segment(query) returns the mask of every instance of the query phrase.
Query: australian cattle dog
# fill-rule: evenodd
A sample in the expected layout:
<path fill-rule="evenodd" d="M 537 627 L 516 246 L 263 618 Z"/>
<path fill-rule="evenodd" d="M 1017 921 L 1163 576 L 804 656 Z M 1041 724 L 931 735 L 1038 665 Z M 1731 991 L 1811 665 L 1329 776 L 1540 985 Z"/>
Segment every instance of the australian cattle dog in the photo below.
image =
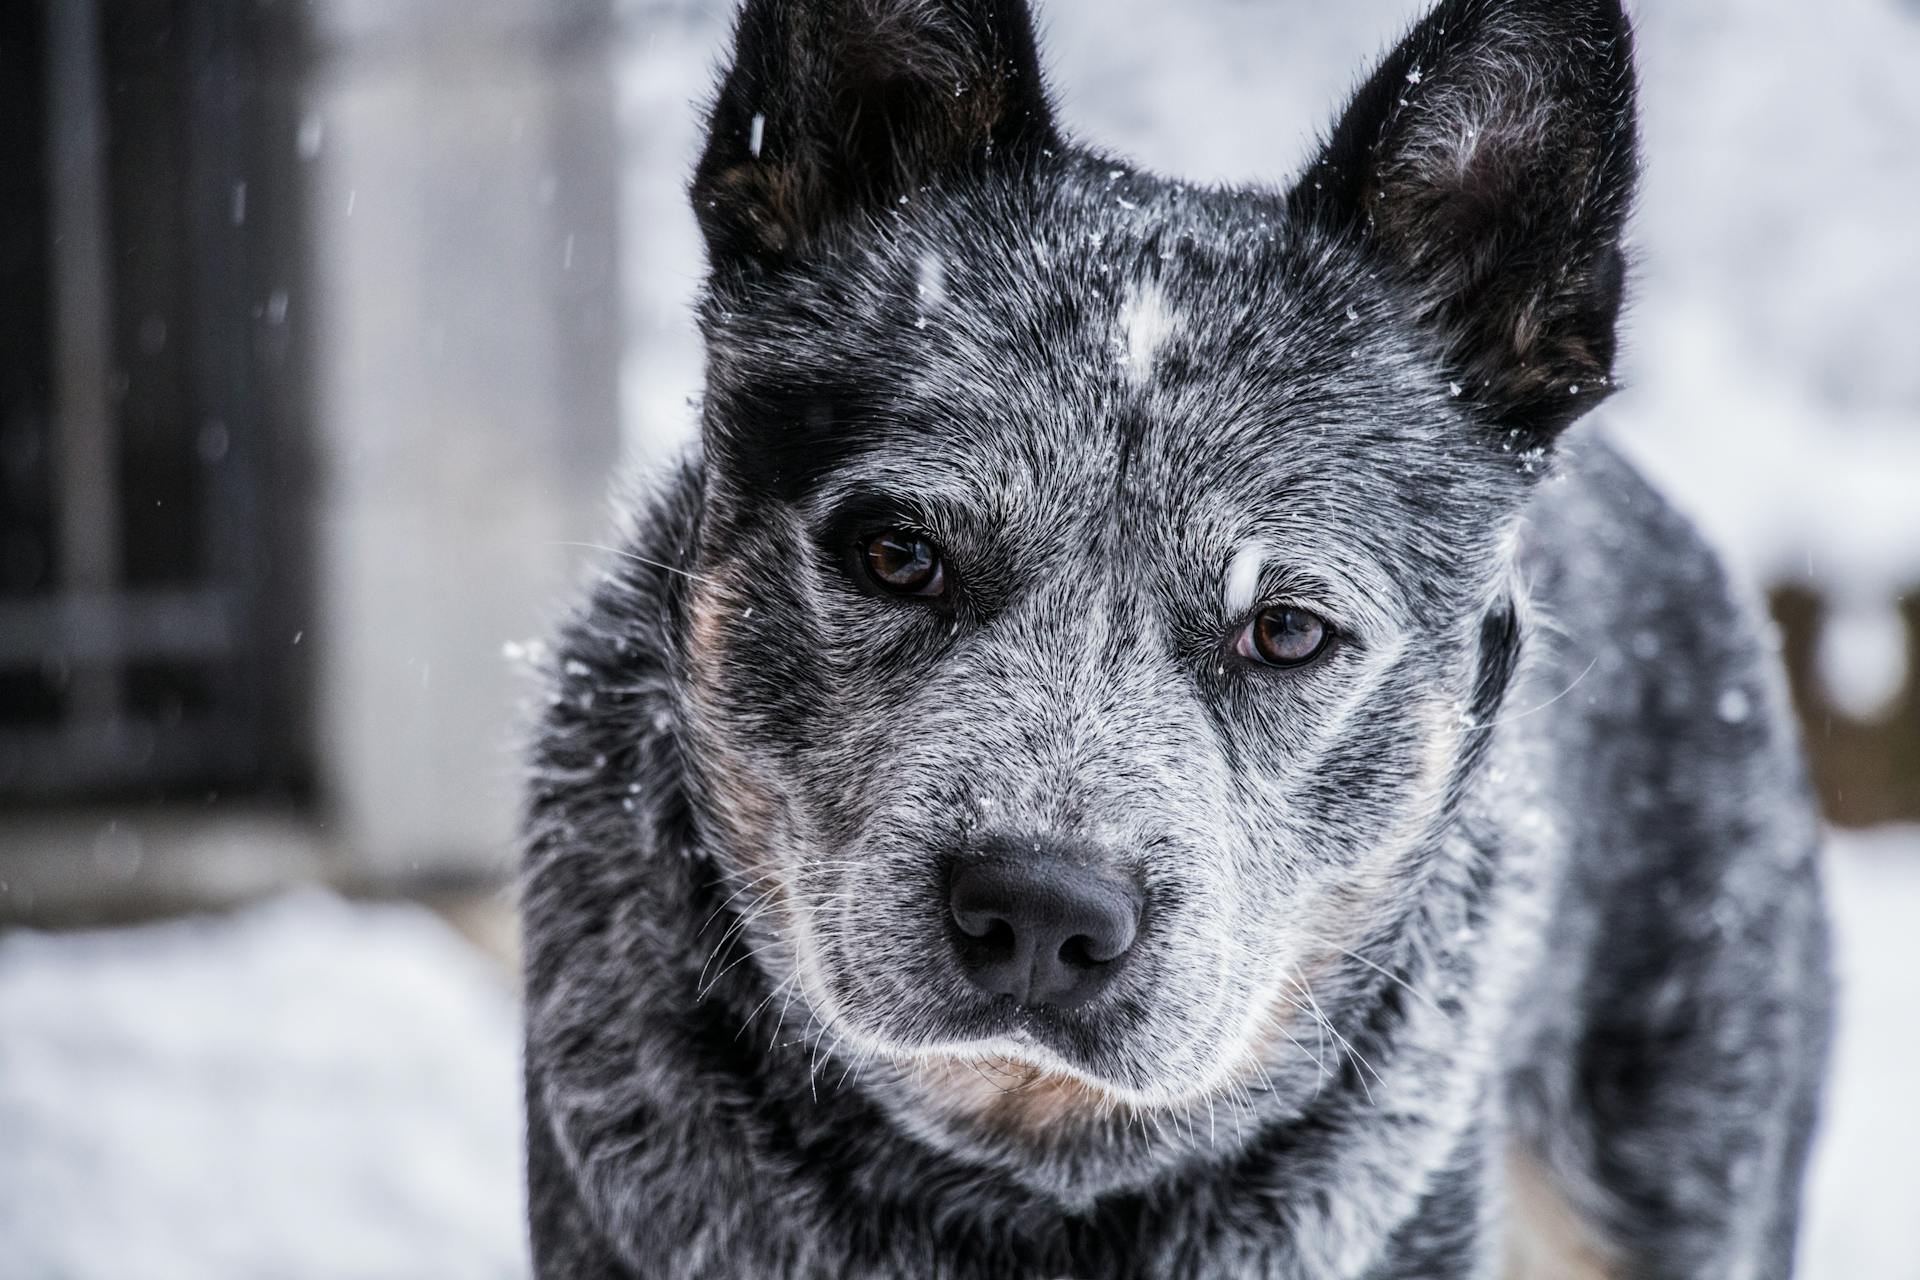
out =
<path fill-rule="evenodd" d="M 1156 175 L 1066 136 L 1055 119 L 1024 0 L 747 0 L 690 189 L 707 250 L 700 445 L 633 504 L 620 554 L 559 637 L 528 790 L 524 896 L 531 1236 L 541 1278 L 981 1280 L 1142 1277 L 1450 1280 L 1511 1274 L 1738 1280 L 1788 1276 L 1829 1020 L 1817 820 L 1776 661 L 1753 610 L 1697 536 L 1584 419 L 1612 390 L 1637 148 L 1631 30 L 1618 0 L 1445 0 L 1371 73 L 1291 186 L 1223 190 Z"/>

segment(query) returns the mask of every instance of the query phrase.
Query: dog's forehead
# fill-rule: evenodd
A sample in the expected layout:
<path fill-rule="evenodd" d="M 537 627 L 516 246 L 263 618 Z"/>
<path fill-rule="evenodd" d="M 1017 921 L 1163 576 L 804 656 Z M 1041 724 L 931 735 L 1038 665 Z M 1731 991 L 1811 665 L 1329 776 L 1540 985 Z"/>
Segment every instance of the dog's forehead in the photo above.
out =
<path fill-rule="evenodd" d="M 1289 225 L 1279 201 L 1266 193 L 1208 192 L 1108 168 L 1041 194 L 1037 209 L 994 195 L 903 211 L 893 234 L 871 248 L 866 270 L 874 294 L 894 296 L 898 310 L 868 301 L 876 350 L 890 349 L 898 418 L 912 427 L 883 446 L 904 450 L 922 474 L 991 492 L 1025 491 L 1049 506 L 1066 502 L 1090 513 L 1115 502 L 1139 518 L 1207 525 L 1244 525 L 1277 495 L 1333 513 L 1372 487 L 1419 484 L 1430 503 L 1439 474 L 1483 469 L 1482 442 L 1469 441 L 1447 404 L 1449 389 L 1422 358 L 1416 331 L 1383 318 L 1387 297 L 1343 247 Z"/>
<path fill-rule="evenodd" d="M 1289 224 L 1275 196 L 1198 190 L 1116 169 L 1084 167 L 1056 184 L 917 195 L 872 230 L 850 239 L 778 304 L 730 320 L 721 349 L 728 379 L 783 378 L 861 403 L 867 415 L 841 439 L 811 444 L 796 464 L 816 499 L 838 490 L 932 494 L 1059 534 L 1090 523 L 1133 528 L 1135 545 L 1203 552 L 1224 569 L 1238 543 L 1274 532 L 1317 530 L 1323 542 L 1359 543 L 1377 565 L 1432 558 L 1485 532 L 1487 503 L 1511 487 L 1486 440 L 1470 438 L 1412 324 L 1396 322 L 1391 296 L 1349 247 Z"/>

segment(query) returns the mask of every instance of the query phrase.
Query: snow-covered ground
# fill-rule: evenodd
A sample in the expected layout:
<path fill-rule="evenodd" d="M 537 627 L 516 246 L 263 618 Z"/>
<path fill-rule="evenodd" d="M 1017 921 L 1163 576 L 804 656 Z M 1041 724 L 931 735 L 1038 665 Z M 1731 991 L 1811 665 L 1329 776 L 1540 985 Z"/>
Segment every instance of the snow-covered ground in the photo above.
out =
<path fill-rule="evenodd" d="M 524 1275 L 516 1002 L 502 971 L 432 914 L 414 907 L 355 905 L 312 891 L 221 917 L 86 934 L 0 934 L 0 1275 L 13 1280 L 333 1280 L 434 1277 L 483 1279 Z"/>
<path fill-rule="evenodd" d="M 1920 1111 L 1920 1090 L 1915 1087 L 1920 1054 L 1920 867 L 1920 828 L 1890 828 L 1836 838 L 1828 865 L 1829 896 L 1836 923 L 1835 960 L 1841 986 L 1838 1042 L 1828 1082 L 1825 1113 L 1810 1184 L 1810 1217 L 1803 1243 L 1803 1270 L 1807 1280 L 1920 1280 Z"/>
<path fill-rule="evenodd" d="M 523 1276 L 517 1023 L 504 975 L 433 915 L 414 907 L 354 905 L 309 892 L 231 915 L 109 932 L 0 935 L 0 1275 L 28 1280 L 405 1280 Z M 1920 1267 L 1920 1092 L 1912 1085 L 1920 1039 L 1920 828 L 1838 838 L 1829 865 L 1843 987 L 1839 1048 L 1812 1187 L 1804 1274 L 1812 1280 L 1915 1280 Z"/>

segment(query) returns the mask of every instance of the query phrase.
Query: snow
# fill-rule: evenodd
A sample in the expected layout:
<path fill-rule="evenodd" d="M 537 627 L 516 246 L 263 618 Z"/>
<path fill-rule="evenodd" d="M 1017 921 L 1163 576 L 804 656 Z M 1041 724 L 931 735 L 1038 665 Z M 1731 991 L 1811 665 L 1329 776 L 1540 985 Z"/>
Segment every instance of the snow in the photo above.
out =
<path fill-rule="evenodd" d="M 0 934 L 0 1273 L 71 1280 L 258 1280 L 524 1277 L 517 1016 L 501 972 L 430 913 L 410 906 L 357 905 L 311 891 L 220 917 L 102 932 Z M 1909 1280 L 1920 1275 L 1920 1095 L 1911 1082 L 1920 1036 L 1920 827 L 1836 836 L 1828 864 L 1842 986 L 1839 1046 L 1811 1182 L 1804 1273 L 1813 1280 Z"/>
<path fill-rule="evenodd" d="M 307 892 L 224 917 L 81 934 L 0 933 L 0 1274 L 19 1277 L 340 1280 L 357 1277 L 514 1277 L 524 1275 L 516 1010 L 504 976 L 429 912 L 413 907 L 355 905 Z"/>
<path fill-rule="evenodd" d="M 1882 829 L 1838 837 L 1827 865 L 1829 898 L 1836 922 L 1835 964 L 1840 984 L 1838 1045 L 1829 1077 L 1822 1127 L 1809 1182 L 1810 1216 L 1803 1239 L 1802 1270 L 1808 1280 L 1916 1280 L 1920 1275 L 1920 1177 L 1920 1091 L 1914 1087 L 1915 1064 L 1920 1062 L 1920 930 L 1920 827 Z"/>

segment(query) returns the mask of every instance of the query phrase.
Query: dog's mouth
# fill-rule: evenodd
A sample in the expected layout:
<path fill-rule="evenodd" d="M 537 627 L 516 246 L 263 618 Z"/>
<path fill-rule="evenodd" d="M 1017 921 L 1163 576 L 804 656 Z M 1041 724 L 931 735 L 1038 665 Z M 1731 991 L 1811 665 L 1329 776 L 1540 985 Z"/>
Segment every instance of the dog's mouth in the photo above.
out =
<path fill-rule="evenodd" d="M 1198 1072 L 1176 1072 L 1139 1047 L 1153 1039 L 1147 1032 L 1148 1010 L 1131 1000 L 1082 1010 L 1022 1005 L 1007 997 L 920 998 L 899 1003 L 877 998 L 847 973 L 828 976 L 822 1010 L 849 1042 L 853 1052 L 887 1060 L 918 1076 L 950 1077 L 965 1074 L 984 1082 L 987 1090 L 1012 1089 L 1059 1098 L 1072 1094 L 1107 1114 L 1127 1108 L 1151 1108 L 1183 1104 L 1205 1094 Z"/>
<path fill-rule="evenodd" d="M 1106 1116 L 1123 1110 L 1161 1107 L 1185 1100 L 1184 1092 L 1147 1078 L 1103 1054 L 1097 1061 L 1071 1047 L 1063 1051 L 1058 1039 L 1044 1039 L 1025 1030 L 988 1038 L 955 1039 L 901 1052 L 893 1057 L 895 1064 L 922 1081 L 949 1082 L 970 1076 L 982 1103 L 1008 1104 L 1014 1095 L 1050 1097 L 1063 1106 L 1070 1097 L 1074 1111 Z"/>
<path fill-rule="evenodd" d="M 1022 1018 L 1023 1030 L 989 1040 L 962 1040 L 937 1044 L 895 1056 L 894 1063 L 946 1103 L 1002 1129 L 1060 1132 L 1061 1127 L 1109 1122 L 1132 1123 L 1132 1118 L 1177 1113 L 1218 1100 L 1234 1086 L 1230 1080 L 1215 1080 L 1210 1071 L 1167 1071 L 1164 1064 L 1134 1060 L 1122 1053 L 1088 1052 L 1068 1036 L 1036 1034 L 1032 1020 Z"/>
<path fill-rule="evenodd" d="M 993 997 L 974 1008 L 949 1012 L 927 1050 L 937 1055 L 966 1057 L 983 1056 L 1014 1062 L 1024 1062 L 1041 1069 L 1065 1067 L 1082 1073 L 1100 1073 L 1113 1055 L 1097 1019 L 1080 1013 L 1043 1006 L 1021 1006 L 1004 997 Z"/>

